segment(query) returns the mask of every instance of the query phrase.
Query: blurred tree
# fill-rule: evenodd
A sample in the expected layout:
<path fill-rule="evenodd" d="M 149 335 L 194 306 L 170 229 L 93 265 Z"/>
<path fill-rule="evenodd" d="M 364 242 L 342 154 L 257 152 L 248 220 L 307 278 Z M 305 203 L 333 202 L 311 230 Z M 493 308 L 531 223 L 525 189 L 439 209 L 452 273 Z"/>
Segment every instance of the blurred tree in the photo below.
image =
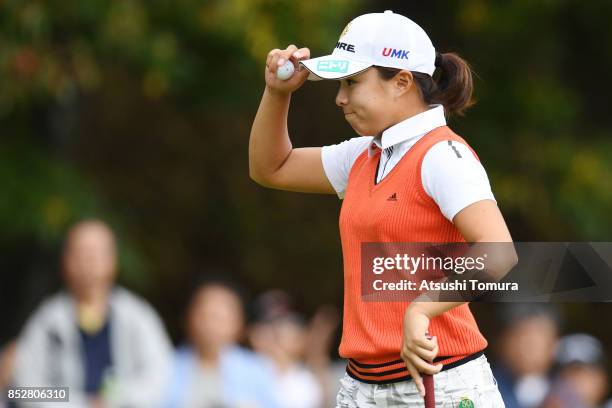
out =
<path fill-rule="evenodd" d="M 328 52 L 355 8 L 354 2 L 345 0 L 294 2 L 277 0 L 171 1 L 69 1 L 56 4 L 31 0 L 0 2 L 0 119 L 2 123 L 0 178 L 8 188 L 7 199 L 0 201 L 0 218 L 6 226 L 0 233 L 7 260 L 1 264 L 27 271 L 18 279 L 4 275 L 5 288 L 18 281 L 41 282 L 18 286 L 30 309 L 35 297 L 49 291 L 49 281 L 39 277 L 57 269 L 54 257 L 43 257 L 48 264 L 41 268 L 28 267 L 36 260 L 23 258 L 22 248 L 43 248 L 43 253 L 56 253 L 65 228 L 75 219 L 93 215 L 112 220 L 122 239 L 122 281 L 166 304 L 165 312 L 176 334 L 181 304 L 195 277 L 208 270 L 219 269 L 256 290 L 274 285 L 300 287 L 312 278 L 311 271 L 325 265 L 296 261 L 309 249 L 291 231 L 299 231 L 317 238 L 309 259 L 331 256 L 335 281 L 323 298 L 337 300 L 340 279 L 335 235 L 335 214 L 329 210 L 324 218 L 330 223 L 322 230 L 312 230 L 313 213 L 300 199 L 262 190 L 249 180 L 246 159 L 248 129 L 262 87 L 263 63 L 268 50 L 294 42 L 310 46 L 314 52 Z M 291 257 L 296 270 L 288 271 Z M 289 199 L 289 204 L 269 202 Z M 336 200 L 326 200 L 335 207 Z M 304 279 L 294 279 L 301 272 Z"/>
<path fill-rule="evenodd" d="M 509 223 L 515 239 L 527 241 L 611 240 L 612 214 L 608 210 L 612 205 L 612 164 L 609 159 L 612 149 L 611 118 L 607 111 L 607 96 L 612 90 L 612 85 L 604 80 L 612 65 L 612 27 L 606 23 L 612 13 L 612 3 L 605 1 L 582 2 L 569 0 L 557 1 L 497 1 L 470 0 L 461 2 L 443 1 L 422 4 L 387 1 L 380 5 L 415 18 L 429 33 L 439 52 L 457 51 L 472 63 L 477 75 L 476 95 L 479 102 L 466 118 L 451 122 L 475 147 L 488 171 L 496 198 Z"/>
<path fill-rule="evenodd" d="M 49 281 L 39 277 L 57 269 L 53 261 L 66 225 L 80 217 L 94 215 L 110 219 L 118 229 L 122 245 L 122 281 L 155 299 L 175 334 L 179 333 L 181 306 L 196 276 L 208 270 L 221 270 L 255 291 L 276 285 L 298 293 L 309 309 L 324 301 L 340 303 L 342 287 L 341 258 L 337 226 L 339 202 L 335 197 L 284 193 L 261 188 L 248 179 L 247 152 L 248 133 L 263 87 L 263 65 L 267 51 L 294 43 L 311 48 L 315 56 L 330 52 L 344 25 L 359 13 L 390 9 L 413 18 L 427 30 L 439 51 L 457 51 L 472 63 L 478 76 L 476 93 L 479 103 L 463 118 L 450 123 L 473 144 L 488 171 L 499 204 L 516 240 L 610 240 L 612 205 L 610 117 L 607 102 L 610 85 L 605 79 L 612 66 L 612 3 L 602 0 L 485 1 L 481 0 L 418 2 L 393 1 L 183 0 L 100 0 L 55 2 L 4 0 L 0 4 L 0 180 L 6 188 L 0 203 L 2 262 L 1 289 L 26 280 L 17 290 L 20 299 L 30 299 L 48 289 Z M 333 104 L 336 83 L 308 84 L 293 97 L 290 124 L 294 146 L 331 144 L 355 136 Z M 16 299 L 0 296 L 7 308 Z M 8 264 L 16 274 L 5 273 Z"/>

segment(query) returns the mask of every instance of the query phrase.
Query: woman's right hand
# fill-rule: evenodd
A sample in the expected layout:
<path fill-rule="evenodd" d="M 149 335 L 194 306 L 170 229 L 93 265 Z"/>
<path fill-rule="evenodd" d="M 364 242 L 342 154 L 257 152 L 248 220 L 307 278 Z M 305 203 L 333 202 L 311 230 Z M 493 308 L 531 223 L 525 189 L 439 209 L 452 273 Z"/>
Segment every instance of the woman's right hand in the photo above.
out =
<path fill-rule="evenodd" d="M 265 75 L 266 87 L 270 92 L 278 94 L 289 94 L 301 87 L 309 75 L 309 71 L 299 65 L 299 61 L 309 59 L 310 57 L 310 51 L 307 47 L 298 49 L 293 43 L 283 50 L 276 49 L 272 50 L 268 53 L 266 64 Z M 291 78 L 284 80 L 277 78 L 276 73 L 278 68 L 284 64 L 288 60 L 294 63 L 295 71 Z"/>

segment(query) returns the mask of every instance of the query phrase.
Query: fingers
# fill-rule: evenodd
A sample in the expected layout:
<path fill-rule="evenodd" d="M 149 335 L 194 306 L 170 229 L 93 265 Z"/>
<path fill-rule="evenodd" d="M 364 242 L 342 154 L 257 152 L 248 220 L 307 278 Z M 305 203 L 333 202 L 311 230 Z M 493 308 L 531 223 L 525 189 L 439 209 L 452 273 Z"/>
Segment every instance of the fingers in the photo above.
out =
<path fill-rule="evenodd" d="M 272 64 L 274 65 L 275 72 L 278 67 L 283 66 L 286 62 L 286 61 L 290 59 L 293 53 L 297 51 L 297 47 L 293 44 L 289 46 L 288 45 L 287 49 L 279 53 L 279 56 L 276 61 L 276 64 Z"/>
<path fill-rule="evenodd" d="M 416 346 L 414 350 L 420 357 L 426 361 L 431 362 L 436 358 L 439 352 L 439 347 L 436 341 L 432 350 L 418 346 Z"/>
<path fill-rule="evenodd" d="M 407 363 L 407 368 L 415 384 L 420 395 L 423 397 L 425 396 L 425 389 L 422 378 L 418 370 L 411 363 Z"/>
<path fill-rule="evenodd" d="M 424 388 L 420 372 L 421 373 L 432 375 L 439 373 L 444 366 L 441 364 L 430 364 L 438 354 L 439 350 L 436 336 L 430 339 L 426 338 L 419 339 L 409 342 L 410 346 L 405 344 L 402 349 L 401 358 L 405 362 L 409 372 L 414 379 L 420 394 L 424 396 Z"/>
<path fill-rule="evenodd" d="M 283 51 L 277 49 L 272 51 L 270 56 L 270 53 L 269 55 L 267 65 L 268 70 L 272 73 L 275 74 L 279 66 L 278 62 L 282 57 L 282 55 Z"/>
<path fill-rule="evenodd" d="M 270 51 L 267 56 L 266 65 L 267 68 L 270 69 L 271 63 L 272 58 L 281 51 L 278 49 L 274 49 Z"/>
<path fill-rule="evenodd" d="M 308 69 L 303 69 L 299 63 L 302 60 L 310 58 L 310 50 L 307 48 L 298 48 L 292 44 L 285 49 L 274 49 L 269 52 L 266 59 L 265 79 L 267 88 L 269 91 L 277 93 L 288 94 L 293 92 L 302 86 L 307 79 L 309 74 Z M 294 73 L 287 78 L 278 78 L 277 74 L 280 67 L 289 61 L 294 65 Z"/>
<path fill-rule="evenodd" d="M 278 57 L 276 60 L 275 68 L 275 70 L 279 67 L 285 64 L 286 61 L 290 59 L 293 53 L 297 51 L 297 47 L 295 45 L 291 44 L 286 49 L 281 51 L 282 52 L 277 53 Z"/>
<path fill-rule="evenodd" d="M 410 363 L 421 373 L 432 375 L 437 374 L 440 372 L 443 366 L 442 364 L 433 365 L 427 362 L 418 356 L 413 354 L 409 359 Z"/>
<path fill-rule="evenodd" d="M 425 336 L 423 336 L 418 338 L 412 339 L 412 341 L 415 345 L 427 350 L 434 350 L 437 346 L 437 337 L 435 336 L 428 338 Z"/>
<path fill-rule="evenodd" d="M 421 348 L 416 348 L 415 350 L 416 354 L 424 360 L 428 362 L 433 362 L 433 361 L 436 357 L 438 353 L 438 349 L 437 348 L 433 350 L 429 350 Z"/>
<path fill-rule="evenodd" d="M 310 50 L 307 48 L 301 48 L 297 50 L 292 54 L 293 58 L 298 61 L 308 59 L 310 58 Z"/>
<path fill-rule="evenodd" d="M 297 65 L 297 70 L 299 74 L 303 71 L 307 71 L 306 70 L 299 62 L 310 58 L 310 50 L 307 48 L 302 48 L 294 52 L 293 56 L 298 64 Z M 303 73 L 306 75 L 307 77 L 307 73 Z"/>
<path fill-rule="evenodd" d="M 428 338 L 424 336 L 419 336 L 421 337 L 410 338 L 405 342 L 405 346 L 410 350 L 414 352 L 418 352 L 421 350 L 428 355 L 433 354 L 435 359 L 439 349 L 438 346 L 437 337 Z"/>
<path fill-rule="evenodd" d="M 422 356 L 415 352 L 403 350 L 401 354 L 402 360 L 408 364 L 410 364 L 416 368 L 420 372 L 428 374 L 436 374 L 440 372 L 443 366 L 442 364 L 432 364 Z"/>
<path fill-rule="evenodd" d="M 419 393 L 423 397 L 425 397 L 425 388 L 423 380 L 421 373 L 425 374 L 432 375 L 439 373 L 443 367 L 441 363 L 435 366 L 428 364 L 417 356 L 413 354 L 413 355 L 403 360 L 406 362 L 406 366 L 415 384 Z"/>
<path fill-rule="evenodd" d="M 291 44 L 285 50 L 275 49 L 271 50 L 267 55 L 266 66 L 270 72 L 275 73 L 280 66 L 284 65 L 287 60 L 291 60 L 295 62 L 306 59 L 310 58 L 310 50 L 307 48 L 302 48 L 298 49 L 295 45 Z"/>

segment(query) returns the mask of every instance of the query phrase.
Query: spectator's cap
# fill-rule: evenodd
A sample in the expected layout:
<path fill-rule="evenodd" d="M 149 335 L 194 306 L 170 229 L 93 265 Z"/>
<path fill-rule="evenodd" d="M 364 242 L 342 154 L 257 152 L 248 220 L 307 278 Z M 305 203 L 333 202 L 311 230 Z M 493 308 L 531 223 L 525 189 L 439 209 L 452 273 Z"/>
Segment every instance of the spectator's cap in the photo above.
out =
<path fill-rule="evenodd" d="M 284 320 L 289 320 L 303 325 L 303 319 L 294 309 L 292 300 L 289 294 L 281 290 L 271 290 L 266 292 L 265 292 L 256 298 L 252 306 L 252 321 L 255 323 L 267 323 L 276 322 Z"/>
<path fill-rule="evenodd" d="M 331 55 L 306 60 L 299 62 L 310 71 L 309 80 L 332 79 L 338 80 L 355 75 L 373 66 L 377 66 L 401 69 L 433 75 L 435 68 L 436 51 L 429 37 L 419 25 L 406 17 L 388 10 L 383 13 L 373 13 L 361 15 L 350 22 L 344 29 Z"/>
<path fill-rule="evenodd" d="M 594 337 L 586 334 L 581 333 L 564 336 L 560 339 L 557 345 L 556 356 L 556 362 L 559 368 L 571 365 L 588 365 L 605 366 L 605 357 L 602 346 L 600 341 Z"/>

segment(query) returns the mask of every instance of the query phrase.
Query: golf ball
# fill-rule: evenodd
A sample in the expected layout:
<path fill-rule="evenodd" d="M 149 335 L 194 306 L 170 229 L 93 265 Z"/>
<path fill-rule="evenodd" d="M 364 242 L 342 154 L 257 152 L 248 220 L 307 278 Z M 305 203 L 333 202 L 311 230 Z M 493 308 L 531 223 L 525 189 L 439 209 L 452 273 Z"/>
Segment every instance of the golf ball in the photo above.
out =
<path fill-rule="evenodd" d="M 284 80 L 288 80 L 293 74 L 295 69 L 293 63 L 289 60 L 287 60 L 282 66 L 278 67 L 277 72 L 276 74 L 278 79 Z"/>

